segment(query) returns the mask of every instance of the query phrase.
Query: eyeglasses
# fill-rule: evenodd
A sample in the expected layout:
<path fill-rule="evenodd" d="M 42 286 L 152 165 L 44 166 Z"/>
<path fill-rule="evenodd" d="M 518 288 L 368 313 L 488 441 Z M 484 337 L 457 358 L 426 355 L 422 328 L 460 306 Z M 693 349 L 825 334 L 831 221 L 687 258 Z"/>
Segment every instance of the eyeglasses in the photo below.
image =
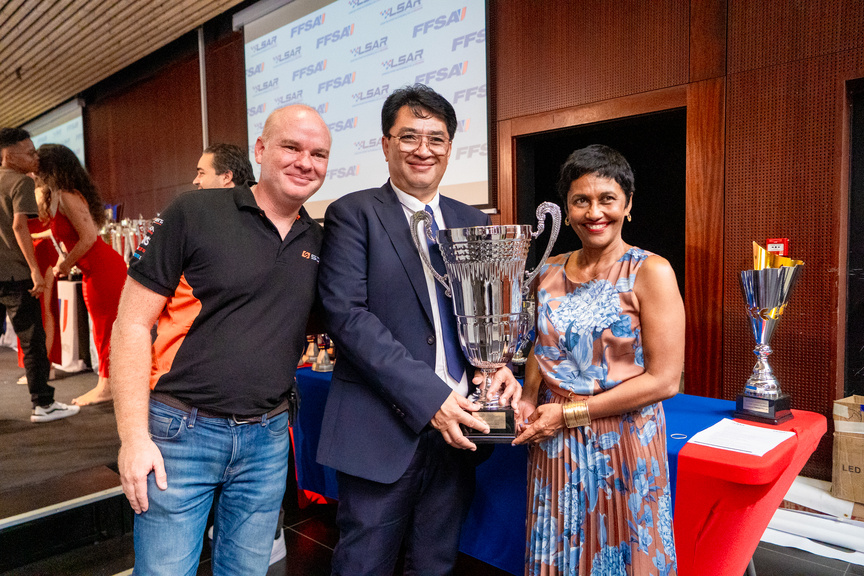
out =
<path fill-rule="evenodd" d="M 427 148 L 433 155 L 442 155 L 446 153 L 451 141 L 441 136 L 412 133 L 400 136 L 388 135 L 388 138 L 397 139 L 399 142 L 399 147 L 402 152 L 412 152 L 417 151 L 425 139 Z"/>

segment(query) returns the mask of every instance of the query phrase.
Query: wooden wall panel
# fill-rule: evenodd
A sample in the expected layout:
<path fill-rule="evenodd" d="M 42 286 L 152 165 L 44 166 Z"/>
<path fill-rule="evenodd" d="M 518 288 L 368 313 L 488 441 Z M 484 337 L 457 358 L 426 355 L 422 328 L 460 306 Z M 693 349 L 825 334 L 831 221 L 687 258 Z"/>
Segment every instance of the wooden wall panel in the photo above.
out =
<path fill-rule="evenodd" d="M 685 0 L 636 0 L 621 2 L 552 0 L 541 4 L 519 0 L 489 0 L 491 26 L 501 46 L 506 46 L 506 54 L 494 62 L 499 80 L 495 88 L 497 121 L 655 90 L 686 83 L 688 78 L 689 2 Z"/>
<path fill-rule="evenodd" d="M 690 76 L 689 81 L 693 82 L 725 76 L 726 68 L 727 0 L 691 0 L 690 7 L 690 61 L 689 66 Z"/>
<path fill-rule="evenodd" d="M 142 81 L 117 95 L 111 96 L 85 107 L 85 135 L 87 166 L 107 203 L 123 203 L 123 216 L 128 217 L 152 217 L 180 192 L 192 188 L 196 164 L 202 148 L 198 60 L 188 58 L 168 66 L 154 76 Z"/>
<path fill-rule="evenodd" d="M 730 0 L 729 5 L 729 74 L 763 68 L 847 50 L 864 48 L 864 1 L 821 0 Z"/>
<path fill-rule="evenodd" d="M 209 140 L 211 144 L 219 142 L 235 144 L 245 148 L 247 144 L 247 125 L 243 34 L 238 31 L 225 38 L 206 47 L 205 64 L 207 72 L 207 99 Z"/>

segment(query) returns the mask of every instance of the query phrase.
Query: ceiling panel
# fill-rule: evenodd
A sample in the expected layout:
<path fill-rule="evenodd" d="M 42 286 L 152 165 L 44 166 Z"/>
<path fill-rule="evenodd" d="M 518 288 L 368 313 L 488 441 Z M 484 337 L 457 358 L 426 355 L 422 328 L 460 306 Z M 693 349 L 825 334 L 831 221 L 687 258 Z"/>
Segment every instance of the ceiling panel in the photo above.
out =
<path fill-rule="evenodd" d="M 0 3 L 0 126 L 19 126 L 71 99 L 84 90 L 194 29 L 243 0 L 57 0 L 10 0 Z"/>

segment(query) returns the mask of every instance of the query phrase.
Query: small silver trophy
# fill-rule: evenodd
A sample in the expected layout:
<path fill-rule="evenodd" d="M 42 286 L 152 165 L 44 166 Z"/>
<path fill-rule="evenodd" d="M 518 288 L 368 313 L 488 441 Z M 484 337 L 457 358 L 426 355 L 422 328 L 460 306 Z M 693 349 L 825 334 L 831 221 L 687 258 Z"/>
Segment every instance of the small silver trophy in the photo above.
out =
<path fill-rule="evenodd" d="M 319 335 L 320 343 L 318 347 L 319 351 L 317 357 L 313 360 L 312 370 L 318 372 L 332 372 L 334 368 L 334 364 L 329 352 L 330 344 L 330 340 L 326 333 Z"/>
<path fill-rule="evenodd" d="M 740 282 L 750 324 L 756 343 L 754 350 L 757 361 L 742 393 L 737 396 L 735 417 L 743 419 L 772 424 L 778 424 L 792 418 L 790 396 L 782 392 L 780 384 L 768 362 L 768 357 L 772 352 L 770 341 L 783 314 L 799 277 L 803 262 L 770 254 L 754 243 L 754 269 L 741 271 Z"/>
<path fill-rule="evenodd" d="M 493 373 L 508 363 L 528 331 L 529 315 L 522 310 L 523 297 L 529 292 L 531 284 L 550 254 L 560 228 L 560 208 L 553 203 L 545 202 L 536 208 L 537 230 L 533 234 L 529 225 L 497 225 L 442 229 L 435 238 L 432 232 L 430 215 L 421 209 L 413 215 L 411 230 L 414 242 L 424 264 L 452 298 L 460 344 L 470 363 L 483 372 L 485 377 L 479 391 L 478 401 L 483 407 L 473 414 L 490 425 L 489 435 L 462 426 L 463 433 L 472 442 L 511 442 L 516 436 L 515 416 L 511 406 L 499 406 L 498 397 L 489 398 L 487 394 Z M 543 232 L 546 214 L 552 215 L 553 225 L 548 245 L 536 268 L 530 274 L 524 270 L 531 240 Z M 435 271 L 422 247 L 417 225 L 422 222 L 427 237 L 439 246 L 447 272 L 443 277 Z"/>
<path fill-rule="evenodd" d="M 317 335 L 307 335 L 306 339 L 308 343 L 307 347 L 300 359 L 297 367 L 301 367 L 308 363 L 314 363 L 319 354 L 319 349 L 317 343 Z"/>

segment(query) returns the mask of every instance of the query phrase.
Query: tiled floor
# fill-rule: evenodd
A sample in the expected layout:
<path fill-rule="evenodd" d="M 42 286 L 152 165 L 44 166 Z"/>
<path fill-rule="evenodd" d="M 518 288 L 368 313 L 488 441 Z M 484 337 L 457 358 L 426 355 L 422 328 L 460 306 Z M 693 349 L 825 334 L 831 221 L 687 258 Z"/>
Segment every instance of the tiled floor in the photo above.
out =
<path fill-rule="evenodd" d="M 855 565 L 841 561 L 814 555 L 797 549 L 784 547 L 761 542 L 754 556 L 754 564 L 758 576 L 837 576 L 845 575 L 850 576 L 864 575 L 864 566 Z"/>
<path fill-rule="evenodd" d="M 339 536 L 334 523 L 335 505 L 311 505 L 308 509 L 290 513 L 285 519 L 285 534 L 287 557 L 271 566 L 267 576 L 329 576 L 332 550 Z M 96 576 L 128 575 L 134 559 L 131 533 L 120 537 L 58 556 L 4 573 L 3 576 L 81 575 Z M 864 576 L 864 567 L 813 555 L 798 550 L 762 543 L 753 557 L 757 576 Z M 506 576 L 509 574 L 465 555 L 460 555 L 455 576 Z M 211 576 L 209 547 L 205 544 L 197 576 Z"/>

